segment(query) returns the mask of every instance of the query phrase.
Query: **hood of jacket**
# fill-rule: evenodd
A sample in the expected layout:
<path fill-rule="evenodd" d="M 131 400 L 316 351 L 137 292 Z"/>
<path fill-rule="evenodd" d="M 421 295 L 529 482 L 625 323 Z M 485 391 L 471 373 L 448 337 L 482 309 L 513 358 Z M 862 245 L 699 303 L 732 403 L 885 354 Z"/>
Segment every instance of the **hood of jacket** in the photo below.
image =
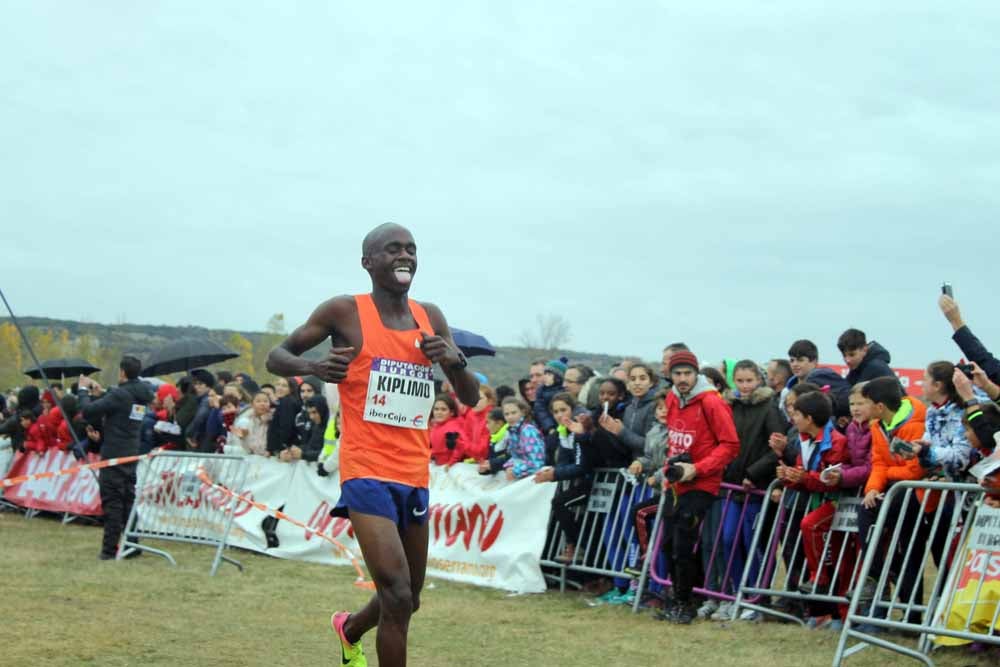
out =
<path fill-rule="evenodd" d="M 682 394 L 677 390 L 676 386 L 671 388 L 671 392 L 678 397 L 681 409 L 685 407 L 699 397 L 704 394 L 717 391 L 714 385 L 704 376 L 699 374 L 695 383 L 690 392 L 686 394 Z"/>
<path fill-rule="evenodd" d="M 740 403 L 752 405 L 758 405 L 762 403 L 770 401 L 774 395 L 774 391 L 766 386 L 762 385 L 756 389 L 748 396 L 743 396 L 739 394 L 738 390 L 734 389 L 727 390 L 723 395 L 726 401 L 732 404 Z"/>
<path fill-rule="evenodd" d="M 138 380 L 131 380 L 118 385 L 118 389 L 126 391 L 134 398 L 136 403 L 146 404 L 150 403 L 154 399 L 155 395 L 149 384 Z"/>
<path fill-rule="evenodd" d="M 888 350 L 874 340 L 868 343 L 868 352 L 863 359 L 859 367 L 860 368 L 872 361 L 880 360 L 887 364 L 891 364 L 891 356 Z"/>

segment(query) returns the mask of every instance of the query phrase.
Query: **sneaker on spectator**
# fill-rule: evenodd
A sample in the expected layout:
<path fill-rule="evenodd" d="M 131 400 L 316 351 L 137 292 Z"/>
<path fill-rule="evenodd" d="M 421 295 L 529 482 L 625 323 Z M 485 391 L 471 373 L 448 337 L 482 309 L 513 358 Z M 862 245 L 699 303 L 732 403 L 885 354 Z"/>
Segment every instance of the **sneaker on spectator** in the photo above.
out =
<path fill-rule="evenodd" d="M 619 604 L 618 600 L 621 595 L 617 588 L 613 587 L 612 588 L 599 597 L 595 598 L 588 603 L 592 606 L 597 606 L 613 604 Z"/>
<path fill-rule="evenodd" d="M 719 608 L 719 604 L 717 600 L 709 598 L 698 608 L 696 614 L 699 619 L 709 619 Z"/>
<path fill-rule="evenodd" d="M 829 585 L 829 579 L 822 577 L 817 578 L 813 577 L 809 579 L 801 581 L 798 587 L 799 592 L 806 594 L 812 594 L 813 592 L 822 593 Z"/>
<path fill-rule="evenodd" d="M 677 605 L 675 601 L 671 600 L 664 601 L 664 605 L 662 609 L 654 613 L 653 618 L 659 621 L 670 621 L 674 614 Z"/>
<path fill-rule="evenodd" d="M 710 616 L 711 620 L 716 621 L 729 621 L 733 620 L 735 605 L 733 602 L 725 601 L 719 605 L 718 609 Z"/>
<path fill-rule="evenodd" d="M 610 603 L 613 604 L 617 604 L 631 606 L 634 604 L 636 596 L 635 591 L 629 590 L 620 595 L 615 602 Z"/>
<path fill-rule="evenodd" d="M 819 629 L 832 621 L 832 617 L 829 615 L 825 615 L 821 616 L 817 616 L 809 617 L 806 623 L 806 627 L 811 630 Z"/>
<path fill-rule="evenodd" d="M 739 620 L 743 621 L 752 622 L 756 622 L 761 621 L 763 617 L 762 613 L 756 610 L 752 609 L 746 609 L 739 615 Z"/>

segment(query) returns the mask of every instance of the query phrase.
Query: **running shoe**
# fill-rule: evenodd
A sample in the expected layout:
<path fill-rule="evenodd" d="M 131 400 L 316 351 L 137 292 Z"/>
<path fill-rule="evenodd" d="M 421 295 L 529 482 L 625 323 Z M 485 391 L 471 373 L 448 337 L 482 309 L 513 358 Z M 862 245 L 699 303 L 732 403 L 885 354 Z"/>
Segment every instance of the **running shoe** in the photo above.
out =
<path fill-rule="evenodd" d="M 733 620 L 735 608 L 735 603 L 727 601 L 720 604 L 718 608 L 710 617 L 712 621 L 729 621 Z"/>
<path fill-rule="evenodd" d="M 709 619 L 719 608 L 719 604 L 717 600 L 709 598 L 697 609 L 697 616 L 701 619 Z"/>
<path fill-rule="evenodd" d="M 344 633 L 344 626 L 350 616 L 349 612 L 343 611 L 333 613 L 331 620 L 331 626 L 338 636 L 341 645 L 342 653 L 342 667 L 367 667 L 367 662 L 365 658 L 361 641 L 351 645 Z"/>

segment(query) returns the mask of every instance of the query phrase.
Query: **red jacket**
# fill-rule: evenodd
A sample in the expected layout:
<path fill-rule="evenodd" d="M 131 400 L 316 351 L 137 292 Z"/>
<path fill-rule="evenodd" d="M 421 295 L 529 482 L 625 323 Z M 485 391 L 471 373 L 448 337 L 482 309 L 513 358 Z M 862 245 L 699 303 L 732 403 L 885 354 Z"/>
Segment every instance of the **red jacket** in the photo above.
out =
<path fill-rule="evenodd" d="M 71 443 L 66 422 L 60 408 L 53 406 L 48 413 L 41 416 L 38 421 L 42 423 L 48 440 L 47 446 L 53 448 L 57 448 L 65 450 Z"/>
<path fill-rule="evenodd" d="M 806 470 L 806 475 L 800 482 L 792 484 L 786 481 L 785 485 L 791 488 L 818 493 L 837 491 L 839 487 L 827 485 L 820 480 L 821 472 L 826 468 L 833 465 L 850 463 L 850 457 L 847 438 L 834 428 L 834 423 L 830 422 L 819 436 L 815 444 L 809 461 L 804 464 L 801 451 L 797 457 L 796 466 Z"/>
<path fill-rule="evenodd" d="M 432 424 L 430 433 L 431 453 L 432 460 L 438 465 L 447 465 L 459 462 L 464 458 L 466 449 L 467 435 L 465 429 L 465 420 L 461 417 L 452 417 L 444 422 Z M 459 433 L 457 444 L 453 450 L 449 450 L 446 445 L 446 435 L 449 431 Z"/>
<path fill-rule="evenodd" d="M 699 376 L 693 390 L 683 400 L 676 390 L 671 390 L 666 399 L 666 424 L 668 429 L 667 460 L 683 453 L 689 454 L 695 466 L 697 476 L 691 482 L 674 484 L 674 489 L 678 496 L 691 491 L 698 490 L 717 495 L 721 485 L 723 473 L 727 465 L 738 456 L 740 445 L 730 406 L 703 376 Z"/>
<path fill-rule="evenodd" d="M 490 436 L 486 423 L 486 418 L 492 406 L 488 406 L 485 410 L 479 411 L 470 408 L 464 415 L 465 427 L 465 432 L 468 438 L 466 444 L 465 457 L 483 460 L 488 459 Z"/>
<path fill-rule="evenodd" d="M 24 448 L 27 451 L 33 451 L 41 454 L 45 452 L 48 447 L 48 441 L 46 429 L 44 425 L 41 421 L 35 421 L 28 429 L 25 435 Z"/>

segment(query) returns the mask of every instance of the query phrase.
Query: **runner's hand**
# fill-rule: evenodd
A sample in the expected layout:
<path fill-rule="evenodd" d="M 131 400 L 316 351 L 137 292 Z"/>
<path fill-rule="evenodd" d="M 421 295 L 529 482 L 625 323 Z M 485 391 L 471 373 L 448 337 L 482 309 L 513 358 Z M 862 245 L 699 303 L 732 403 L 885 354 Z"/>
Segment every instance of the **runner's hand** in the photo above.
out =
<path fill-rule="evenodd" d="M 421 349 L 427 358 L 433 363 L 440 364 L 444 369 L 461 363 L 461 359 L 457 350 L 453 347 L 442 337 L 435 335 L 429 336 L 425 333 L 421 332 L 422 340 L 421 345 Z"/>
<path fill-rule="evenodd" d="M 330 349 L 325 358 L 318 362 L 313 363 L 311 371 L 313 375 L 318 377 L 325 382 L 336 384 L 342 382 L 347 376 L 348 367 L 355 356 L 355 348 L 351 347 L 334 347 Z"/>

